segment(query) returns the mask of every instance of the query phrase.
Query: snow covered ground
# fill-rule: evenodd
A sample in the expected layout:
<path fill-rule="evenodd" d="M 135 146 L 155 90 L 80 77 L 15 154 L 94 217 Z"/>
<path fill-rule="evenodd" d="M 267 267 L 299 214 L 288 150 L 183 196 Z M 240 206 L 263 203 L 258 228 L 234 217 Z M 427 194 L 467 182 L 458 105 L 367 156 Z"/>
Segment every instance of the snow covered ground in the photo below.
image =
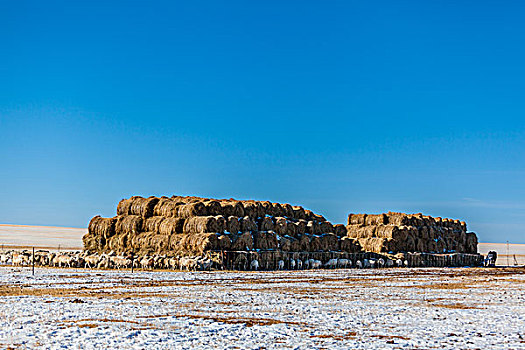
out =
<path fill-rule="evenodd" d="M 29 268 L 0 267 L 0 348 L 78 348 L 89 349 L 112 348 L 232 349 L 315 348 L 343 349 L 456 348 L 525 349 L 525 269 L 483 269 L 451 268 L 356 270 L 334 270 L 263 272 L 131 272 L 38 268 L 33 278 Z"/>

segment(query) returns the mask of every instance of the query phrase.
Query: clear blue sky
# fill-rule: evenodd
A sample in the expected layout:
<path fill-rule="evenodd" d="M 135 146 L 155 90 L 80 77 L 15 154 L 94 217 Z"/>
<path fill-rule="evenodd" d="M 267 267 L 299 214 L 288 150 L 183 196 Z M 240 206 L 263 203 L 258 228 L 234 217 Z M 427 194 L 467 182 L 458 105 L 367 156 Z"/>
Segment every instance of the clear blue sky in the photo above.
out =
<path fill-rule="evenodd" d="M 0 222 L 85 227 L 93 215 L 113 216 L 119 199 L 133 195 L 192 195 L 260 199 L 301 204 L 336 222 L 344 222 L 348 212 L 404 211 L 464 219 L 484 242 L 525 242 L 525 3 L 518 1 L 262 1 L 117 2 L 95 1 L 1 1 L 0 10 Z"/>

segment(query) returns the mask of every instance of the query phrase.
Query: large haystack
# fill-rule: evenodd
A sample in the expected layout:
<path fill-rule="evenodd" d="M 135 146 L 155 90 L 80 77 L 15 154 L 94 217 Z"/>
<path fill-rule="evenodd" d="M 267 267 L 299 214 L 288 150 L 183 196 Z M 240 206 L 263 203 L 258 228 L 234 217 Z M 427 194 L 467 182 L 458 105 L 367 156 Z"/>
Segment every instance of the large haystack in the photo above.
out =
<path fill-rule="evenodd" d="M 347 226 L 339 224 L 334 225 L 318 214 L 299 206 L 265 201 L 242 200 L 175 196 L 171 197 L 132 197 L 118 202 L 116 217 L 110 218 L 94 217 L 89 224 L 88 233 L 83 238 L 85 248 L 92 251 L 125 253 L 173 255 L 199 255 L 209 251 L 245 251 L 306 252 L 327 254 L 332 252 L 351 253 L 367 252 L 382 253 L 414 252 L 437 253 L 452 252 L 477 254 L 477 236 L 467 230 L 466 224 L 457 220 L 430 217 L 420 214 L 389 213 L 381 214 L 349 214 Z"/>
<path fill-rule="evenodd" d="M 380 253 L 385 252 L 417 252 L 436 253 L 453 252 L 473 254 L 477 254 L 477 237 L 475 233 L 467 231 L 466 223 L 462 221 L 439 217 L 435 218 L 419 214 L 410 214 L 389 212 L 384 214 L 348 214 L 347 236 L 358 240 L 365 251 Z"/>
<path fill-rule="evenodd" d="M 345 236 L 347 231 L 343 225 L 333 225 L 322 216 L 300 206 L 264 201 L 221 199 L 176 196 L 170 197 L 152 197 L 146 198 L 135 196 L 118 202 L 117 216 L 113 218 L 103 218 L 97 216 L 91 220 L 87 234 L 84 239 L 85 249 L 102 252 L 108 252 L 112 250 L 118 253 L 156 254 L 175 255 L 198 255 L 208 251 L 248 251 L 252 250 L 263 251 L 311 252 L 348 251 L 356 252 L 360 250 L 358 241 Z"/>

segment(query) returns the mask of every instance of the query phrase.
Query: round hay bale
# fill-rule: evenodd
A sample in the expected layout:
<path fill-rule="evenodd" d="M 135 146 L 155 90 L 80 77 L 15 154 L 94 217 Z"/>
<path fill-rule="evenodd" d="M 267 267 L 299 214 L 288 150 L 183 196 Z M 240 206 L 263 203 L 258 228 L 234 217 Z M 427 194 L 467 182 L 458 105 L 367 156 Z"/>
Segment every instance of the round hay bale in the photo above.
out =
<path fill-rule="evenodd" d="M 344 252 L 351 253 L 357 253 L 362 251 L 362 248 L 357 239 L 355 239 L 348 237 L 342 237 L 340 241 L 340 250 Z"/>
<path fill-rule="evenodd" d="M 172 199 L 166 198 L 161 198 L 157 203 L 154 208 L 153 211 L 154 216 L 175 217 L 178 215 L 178 207 L 183 204 Z"/>
<path fill-rule="evenodd" d="M 144 218 L 150 217 L 154 215 L 154 209 L 156 205 L 159 201 L 159 198 L 153 197 L 146 198 L 140 197 L 133 197 L 129 211 L 129 215 L 138 215 Z"/>
<path fill-rule="evenodd" d="M 292 222 L 288 221 L 286 227 L 286 231 L 285 235 L 287 235 L 291 237 L 295 237 L 296 235 L 296 225 Z"/>
<path fill-rule="evenodd" d="M 243 205 L 245 217 L 256 218 L 258 217 L 258 210 L 256 204 L 252 202 L 247 201 L 243 201 L 242 203 Z"/>
<path fill-rule="evenodd" d="M 220 213 L 226 217 L 232 216 L 233 214 L 234 209 L 232 203 L 227 201 L 223 201 L 219 203 L 221 206 Z"/>
<path fill-rule="evenodd" d="M 477 235 L 473 232 L 467 232 L 466 235 L 466 240 L 465 249 L 466 253 L 471 254 L 476 254 L 478 249 L 478 240 Z"/>
<path fill-rule="evenodd" d="M 397 213 L 389 212 L 386 214 L 388 219 L 388 224 L 390 224 L 398 226 L 406 226 L 410 225 L 410 220 L 407 214 L 403 213 Z"/>
<path fill-rule="evenodd" d="M 339 239 L 335 234 L 331 233 L 326 233 L 321 236 L 321 250 L 326 251 L 335 251 L 339 249 Z"/>
<path fill-rule="evenodd" d="M 385 214 L 367 214 L 364 219 L 365 226 L 366 225 L 382 225 L 387 223 L 387 218 Z"/>
<path fill-rule="evenodd" d="M 306 232 L 309 234 L 313 235 L 317 235 L 321 233 L 320 225 L 315 221 L 310 221 L 307 223 Z"/>
<path fill-rule="evenodd" d="M 301 243 L 300 238 L 302 238 L 302 236 L 298 239 L 293 238 L 289 238 L 290 240 L 290 251 L 297 252 L 302 251 L 301 247 Z"/>
<path fill-rule="evenodd" d="M 215 216 L 193 216 L 195 217 L 190 217 L 185 221 L 183 229 L 183 233 L 202 233 L 219 232 L 219 228 Z"/>
<path fill-rule="evenodd" d="M 99 247 L 98 244 L 97 236 L 93 234 L 89 233 L 86 233 L 82 238 L 84 249 L 89 251 L 94 252 L 100 251 L 102 247 Z"/>
<path fill-rule="evenodd" d="M 143 225 L 143 217 L 136 215 L 129 215 L 125 216 L 118 216 L 115 225 L 115 232 L 118 234 L 125 234 L 129 233 L 135 235 L 141 232 Z"/>
<path fill-rule="evenodd" d="M 227 226 L 227 231 L 233 234 L 237 234 L 240 230 L 240 227 L 239 218 L 235 216 L 230 216 L 228 217 Z"/>
<path fill-rule="evenodd" d="M 281 205 L 283 209 L 284 212 L 283 213 L 285 217 L 289 218 L 293 218 L 294 216 L 294 212 L 293 208 L 290 204 L 286 203 Z"/>
<path fill-rule="evenodd" d="M 216 232 L 224 233 L 227 229 L 228 228 L 227 221 L 224 216 L 220 215 L 216 215 L 215 218 L 217 225 L 217 230 Z"/>
<path fill-rule="evenodd" d="M 333 226 L 334 232 L 338 237 L 342 237 L 346 236 L 347 232 L 346 228 L 344 225 L 340 224 L 337 224 Z"/>
<path fill-rule="evenodd" d="M 183 237 L 178 245 L 187 253 L 196 255 L 200 255 L 207 251 L 218 250 L 218 235 L 215 233 L 191 233 L 193 234 L 188 234 Z"/>
<path fill-rule="evenodd" d="M 308 252 L 312 251 L 311 246 L 311 236 L 309 236 L 305 234 L 306 235 L 302 235 L 299 239 L 299 245 L 300 249 L 298 251 Z"/>
<path fill-rule="evenodd" d="M 436 253 L 437 251 L 437 246 L 435 241 L 433 240 L 428 240 L 427 243 L 427 251 L 431 253 Z"/>
<path fill-rule="evenodd" d="M 279 244 L 279 249 L 283 251 L 291 251 L 292 244 L 292 240 L 295 238 L 289 237 L 280 237 Z"/>
<path fill-rule="evenodd" d="M 232 242 L 229 236 L 230 235 L 223 234 L 218 237 L 218 241 L 217 246 L 218 244 L 218 249 L 223 250 L 228 250 L 231 248 Z"/>
<path fill-rule="evenodd" d="M 121 216 L 125 216 L 130 214 L 130 210 L 133 200 L 134 197 L 127 199 L 123 199 L 118 203 L 117 208 L 117 215 Z"/>
<path fill-rule="evenodd" d="M 249 232 L 245 232 L 239 235 L 233 235 L 233 240 L 231 248 L 234 251 L 245 251 L 252 250 L 253 248 L 253 237 L 251 233 Z"/>
<path fill-rule="evenodd" d="M 166 218 L 162 216 L 153 216 L 143 220 L 143 226 L 142 231 L 147 232 L 159 232 L 159 228 L 162 221 Z"/>
<path fill-rule="evenodd" d="M 258 230 L 256 222 L 249 216 L 244 216 L 240 221 L 240 225 L 242 233 L 243 232 L 256 231 Z"/>
<path fill-rule="evenodd" d="M 282 217 L 277 217 L 273 218 L 275 219 L 274 229 L 279 235 L 283 236 L 287 234 L 288 230 L 288 222 L 286 218 Z"/>
<path fill-rule="evenodd" d="M 320 222 L 320 232 L 324 234 L 325 233 L 333 233 L 334 231 L 333 225 L 329 222 L 327 221 L 324 221 Z"/>
<path fill-rule="evenodd" d="M 273 216 L 272 203 L 268 201 L 263 201 L 261 202 L 260 202 L 262 207 L 263 213 L 262 217 L 263 216 L 267 215 L 269 216 Z"/>
<path fill-rule="evenodd" d="M 300 220 L 294 223 L 294 224 L 296 227 L 295 232 L 296 236 L 299 235 L 301 235 L 307 233 L 307 221 L 300 219 Z"/>
<path fill-rule="evenodd" d="M 91 219 L 88 228 L 88 232 L 95 236 L 99 236 L 103 237 L 107 239 L 115 234 L 115 227 L 117 218 L 103 218 L 99 216 L 95 216 L 95 217 Z"/>
<path fill-rule="evenodd" d="M 315 252 L 322 251 L 323 249 L 323 245 L 321 236 L 316 235 L 312 235 L 314 236 L 311 236 L 310 245 L 310 250 L 311 252 Z"/>
<path fill-rule="evenodd" d="M 215 200 L 210 200 L 203 202 L 205 209 L 206 215 L 213 216 L 219 215 L 222 214 L 222 207 L 220 202 Z"/>
<path fill-rule="evenodd" d="M 242 203 L 237 201 L 232 204 L 232 215 L 235 216 L 239 217 L 243 217 L 245 216 L 244 207 Z"/>
<path fill-rule="evenodd" d="M 180 218 L 176 217 L 168 217 L 161 221 L 160 222 L 158 228 L 158 232 L 163 235 L 169 235 L 179 233 L 184 233 L 185 219 Z M 150 231 L 155 231 L 153 230 L 147 230 Z"/>
<path fill-rule="evenodd" d="M 278 248 L 278 242 L 276 233 L 272 231 L 264 232 L 266 231 L 257 231 L 253 233 L 254 247 L 255 249 L 264 250 L 273 250 Z"/>
<path fill-rule="evenodd" d="M 367 214 L 349 214 L 348 217 L 348 225 L 364 225 L 366 224 L 366 220 Z"/>
<path fill-rule="evenodd" d="M 271 218 L 266 216 L 261 218 L 260 217 L 258 224 L 260 230 L 263 231 L 270 231 L 274 230 L 274 224 Z"/>
<path fill-rule="evenodd" d="M 199 216 L 203 216 L 207 215 L 207 213 L 205 205 L 201 202 L 194 202 L 192 203 L 184 204 L 179 206 L 177 212 L 178 216 L 184 218 L 189 218 Z"/>
<path fill-rule="evenodd" d="M 429 240 L 429 230 L 427 226 L 423 226 L 419 228 L 418 234 L 418 238 L 420 238 L 424 240 Z"/>
<path fill-rule="evenodd" d="M 305 212 L 303 207 L 299 206 L 294 206 L 292 207 L 293 211 L 293 215 L 292 217 L 298 220 L 304 220 L 306 217 Z"/>
<path fill-rule="evenodd" d="M 285 215 L 285 211 L 282 207 L 280 203 L 272 203 L 272 209 L 273 214 L 271 214 L 272 216 L 277 217 L 282 217 Z"/>

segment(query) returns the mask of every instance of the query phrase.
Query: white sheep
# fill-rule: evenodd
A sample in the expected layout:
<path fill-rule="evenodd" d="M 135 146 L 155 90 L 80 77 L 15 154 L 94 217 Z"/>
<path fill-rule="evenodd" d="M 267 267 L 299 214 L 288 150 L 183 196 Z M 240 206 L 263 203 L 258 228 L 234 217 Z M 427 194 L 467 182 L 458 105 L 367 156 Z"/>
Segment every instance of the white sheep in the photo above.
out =
<path fill-rule="evenodd" d="M 302 260 L 298 259 L 297 260 L 297 269 L 301 269 L 303 268 L 303 264 Z"/>
<path fill-rule="evenodd" d="M 401 259 L 397 259 L 396 261 L 396 265 L 399 267 L 402 267 L 403 265 L 403 261 Z"/>
<path fill-rule="evenodd" d="M 351 261 L 348 259 L 338 259 L 338 263 L 337 261 L 338 267 L 343 268 L 348 268 L 346 267 L 351 266 Z"/>
<path fill-rule="evenodd" d="M 296 261 L 294 259 L 290 259 L 290 269 L 293 269 L 291 270 L 295 269 L 296 265 Z"/>
<path fill-rule="evenodd" d="M 387 259 L 386 262 L 386 266 L 389 267 L 389 268 L 394 266 L 394 261 L 390 259 Z"/>
<path fill-rule="evenodd" d="M 363 262 L 363 267 L 366 268 L 370 268 L 371 266 L 370 260 L 368 259 L 364 259 Z"/>
<path fill-rule="evenodd" d="M 338 264 L 338 259 L 329 259 L 329 260 L 324 266 L 328 268 L 336 268 Z"/>
<path fill-rule="evenodd" d="M 279 260 L 278 263 L 278 270 L 280 270 L 284 269 L 284 262 L 283 260 Z"/>
<path fill-rule="evenodd" d="M 259 267 L 259 263 L 257 259 L 255 259 L 251 261 L 250 266 L 251 270 L 253 270 L 257 271 Z"/>
<path fill-rule="evenodd" d="M 361 260 L 357 260 L 356 263 L 356 268 L 361 268 L 359 269 L 363 268 L 363 262 L 362 264 Z"/>

